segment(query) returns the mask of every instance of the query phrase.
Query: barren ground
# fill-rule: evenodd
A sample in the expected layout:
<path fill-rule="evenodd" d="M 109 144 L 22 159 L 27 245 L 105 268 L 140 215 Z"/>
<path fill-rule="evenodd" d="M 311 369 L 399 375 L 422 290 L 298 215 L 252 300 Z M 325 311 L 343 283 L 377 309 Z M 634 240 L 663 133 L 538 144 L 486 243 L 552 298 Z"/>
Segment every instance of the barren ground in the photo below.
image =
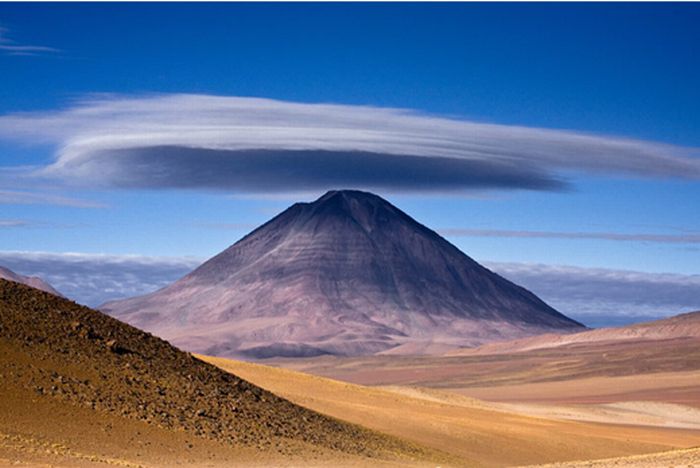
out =
<path fill-rule="evenodd" d="M 700 448 L 691 449 L 675 450 L 657 453 L 592 461 L 580 461 L 543 465 L 539 465 L 540 468 L 603 468 L 610 467 L 633 468 L 658 468 L 662 467 L 685 468 L 691 468 L 700 466 Z"/>
<path fill-rule="evenodd" d="M 628 416 L 626 423 L 569 421 L 547 414 L 534 418 L 520 408 L 508 408 L 499 403 L 484 402 L 450 391 L 402 386 L 368 387 L 308 375 L 285 369 L 272 369 L 266 366 L 218 358 L 203 358 L 208 361 L 247 379 L 303 406 L 458 456 L 466 466 L 499 466 L 541 463 L 635 455 L 700 445 L 700 430 L 671 428 L 656 421 L 643 425 L 634 416 Z"/>
<path fill-rule="evenodd" d="M 366 385 L 407 385 L 447 390 L 491 401 L 526 403 L 568 404 L 613 403 L 625 401 L 653 401 L 700 407 L 700 338 L 678 338 L 674 339 L 577 344 L 557 348 L 488 355 L 456 356 L 373 356 L 358 358 L 341 358 L 329 357 L 301 360 L 286 360 L 270 361 L 271 364 L 344 381 Z"/>
<path fill-rule="evenodd" d="M 305 465 L 432 464 L 450 461 L 446 457 L 411 443 L 305 409 L 174 348 L 166 342 L 97 312 L 57 297 L 17 283 L 0 280 L 0 457 L 5 463 L 24 462 L 66 466 L 114 465 L 131 466 L 226 466 L 246 464 Z"/>
<path fill-rule="evenodd" d="M 0 279 L 0 466 L 214 466 L 502 466 L 553 463 L 565 466 L 691 466 L 698 463 L 698 450 L 684 450 L 700 446 L 700 342 L 691 338 L 578 344 L 520 352 L 441 357 L 377 356 L 362 358 L 323 358 L 275 362 L 311 373 L 218 358 L 201 357 L 206 363 L 176 349 L 161 340 L 98 313 L 50 295 Z"/>

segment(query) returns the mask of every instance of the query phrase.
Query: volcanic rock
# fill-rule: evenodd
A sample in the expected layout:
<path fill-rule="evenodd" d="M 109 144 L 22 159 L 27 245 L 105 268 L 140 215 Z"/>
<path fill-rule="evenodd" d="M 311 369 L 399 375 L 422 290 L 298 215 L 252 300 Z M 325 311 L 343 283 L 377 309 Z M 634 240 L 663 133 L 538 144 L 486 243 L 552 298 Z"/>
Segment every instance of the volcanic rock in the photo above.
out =
<path fill-rule="evenodd" d="M 389 351 L 419 353 L 440 344 L 467 346 L 549 332 L 564 333 L 583 330 L 583 326 L 554 310 L 533 294 L 480 265 L 435 232 L 422 225 L 385 200 L 368 192 L 332 190 L 314 202 L 295 204 L 173 284 L 152 294 L 105 304 L 101 310 L 134 325 L 157 334 L 190 351 L 223 356 L 243 356 L 261 358 L 281 356 L 358 355 Z"/>

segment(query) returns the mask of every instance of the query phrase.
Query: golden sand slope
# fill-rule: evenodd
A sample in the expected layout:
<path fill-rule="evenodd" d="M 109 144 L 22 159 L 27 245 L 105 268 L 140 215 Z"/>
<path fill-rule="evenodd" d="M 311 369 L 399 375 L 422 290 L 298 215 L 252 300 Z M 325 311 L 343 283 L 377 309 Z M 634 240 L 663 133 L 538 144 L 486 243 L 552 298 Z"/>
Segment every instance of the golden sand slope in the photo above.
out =
<path fill-rule="evenodd" d="M 0 280 L 0 458 L 8 463 L 16 461 L 71 466 L 109 464 L 127 466 L 172 466 L 178 464 L 231 466 L 250 463 L 281 464 L 434 464 L 445 458 L 413 444 L 320 414 L 294 404 L 218 368 L 198 360 L 162 340 L 95 311 L 50 294 L 13 282 Z"/>
<path fill-rule="evenodd" d="M 700 444 L 700 431 L 587 423 L 538 418 L 501 410 L 491 405 L 463 396 L 441 391 L 400 387 L 372 388 L 341 382 L 288 370 L 218 358 L 201 357 L 207 361 L 285 397 L 300 405 L 374 429 L 457 455 L 468 466 L 497 466 L 540 463 L 631 455 L 691 446 Z"/>

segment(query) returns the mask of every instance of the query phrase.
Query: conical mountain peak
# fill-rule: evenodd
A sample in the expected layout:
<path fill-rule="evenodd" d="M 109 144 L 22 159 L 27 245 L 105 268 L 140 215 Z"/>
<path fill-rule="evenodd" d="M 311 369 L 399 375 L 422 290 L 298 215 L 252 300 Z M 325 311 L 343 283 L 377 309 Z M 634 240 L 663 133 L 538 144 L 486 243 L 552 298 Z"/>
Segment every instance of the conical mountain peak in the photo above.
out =
<path fill-rule="evenodd" d="M 352 205 L 362 206 L 367 208 L 380 206 L 384 206 L 390 208 L 394 208 L 393 205 L 378 195 L 368 192 L 357 190 L 330 190 L 311 204 L 317 205 L 330 204 L 343 205 L 347 206 Z"/>
<path fill-rule="evenodd" d="M 332 199 L 336 199 L 355 200 L 360 202 L 372 200 L 377 201 L 377 200 L 386 203 L 382 198 L 370 192 L 363 191 L 352 189 L 344 189 L 340 190 L 330 190 L 313 203 L 322 203 Z"/>
<path fill-rule="evenodd" d="M 312 203 L 295 204 L 177 282 L 150 295 L 106 304 L 104 310 L 136 325 L 170 339 L 188 350 L 218 355 L 266 357 L 329 354 L 357 355 L 373 353 L 407 345 L 414 351 L 416 342 L 465 346 L 544 332 L 582 329 L 580 325 L 557 312 L 528 291 L 481 266 L 443 238 L 377 195 L 353 190 L 330 191 Z"/>
<path fill-rule="evenodd" d="M 313 218 L 336 217 L 346 217 L 354 221 L 365 230 L 372 230 L 378 223 L 387 222 L 398 216 L 404 218 L 404 214 L 390 203 L 382 198 L 372 193 L 355 190 L 336 190 L 328 192 L 315 201 L 309 204 L 310 211 L 308 215 Z"/>

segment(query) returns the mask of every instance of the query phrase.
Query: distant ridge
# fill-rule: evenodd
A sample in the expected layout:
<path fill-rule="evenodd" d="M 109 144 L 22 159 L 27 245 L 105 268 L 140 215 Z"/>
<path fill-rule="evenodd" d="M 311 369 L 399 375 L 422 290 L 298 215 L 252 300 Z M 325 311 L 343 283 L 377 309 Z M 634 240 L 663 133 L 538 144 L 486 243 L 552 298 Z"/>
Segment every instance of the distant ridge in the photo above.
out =
<path fill-rule="evenodd" d="M 451 351 L 447 355 L 502 354 L 577 345 L 589 345 L 603 343 L 684 339 L 700 340 L 700 310 L 653 321 L 638 323 L 621 327 L 603 328 L 565 335 L 549 334 L 502 342 L 486 344 L 477 348 Z"/>
<path fill-rule="evenodd" d="M 32 276 L 26 276 L 18 274 L 4 267 L 0 266 L 0 279 L 17 282 L 58 296 L 63 296 L 49 284 L 40 278 Z"/>
<path fill-rule="evenodd" d="M 160 335 L 189 350 L 212 355 L 256 357 L 372 354 L 385 351 L 419 353 L 446 344 L 464 346 L 548 332 L 566 333 L 585 329 L 582 325 L 562 315 L 528 291 L 481 266 L 435 232 L 422 225 L 384 199 L 365 191 L 330 191 L 312 203 L 296 203 L 172 285 L 149 295 L 104 304 L 102 311 Z"/>

